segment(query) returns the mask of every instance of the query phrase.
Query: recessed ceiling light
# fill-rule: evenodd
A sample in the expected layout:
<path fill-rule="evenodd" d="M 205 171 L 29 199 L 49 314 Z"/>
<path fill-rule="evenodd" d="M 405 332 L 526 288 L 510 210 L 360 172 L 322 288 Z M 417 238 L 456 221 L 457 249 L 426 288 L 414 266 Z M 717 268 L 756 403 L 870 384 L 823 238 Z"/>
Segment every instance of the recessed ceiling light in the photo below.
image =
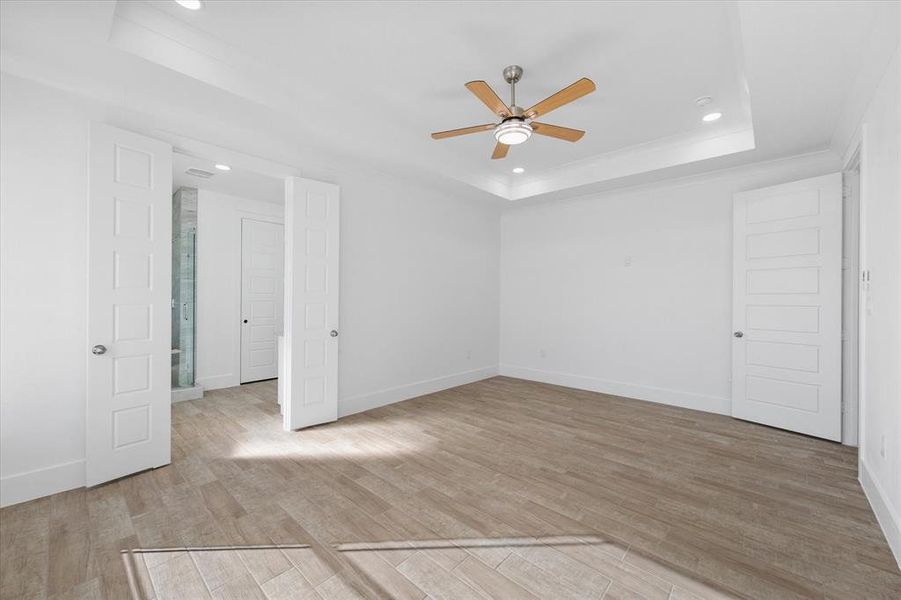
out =
<path fill-rule="evenodd" d="M 699 107 L 703 107 L 706 106 L 712 102 L 712 96 L 701 96 L 695 100 L 695 104 Z"/>
<path fill-rule="evenodd" d="M 203 6 L 202 0 L 175 0 L 177 4 L 187 9 L 192 10 L 200 10 Z"/>
<path fill-rule="evenodd" d="M 516 174 L 521 174 L 525 172 L 525 169 L 522 167 L 516 167 L 512 169 L 512 172 Z"/>
<path fill-rule="evenodd" d="M 230 171 L 231 169 L 232 168 L 228 165 L 224 164 L 215 164 L 215 168 L 222 171 Z"/>
<path fill-rule="evenodd" d="M 713 112 L 705 115 L 701 119 L 705 122 L 712 122 L 717 120 L 722 117 L 722 112 Z"/>

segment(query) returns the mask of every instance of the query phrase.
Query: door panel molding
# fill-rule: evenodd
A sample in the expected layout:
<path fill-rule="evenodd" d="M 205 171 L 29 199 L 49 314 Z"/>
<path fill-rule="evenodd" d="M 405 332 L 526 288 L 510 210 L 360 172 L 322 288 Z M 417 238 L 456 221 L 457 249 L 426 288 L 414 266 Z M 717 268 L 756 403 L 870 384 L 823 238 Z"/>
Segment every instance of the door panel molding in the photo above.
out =
<path fill-rule="evenodd" d="M 294 177 L 286 179 L 285 236 L 285 278 L 284 357 L 283 408 L 285 430 L 293 430 L 336 420 L 338 415 L 338 356 L 339 330 L 338 303 L 339 263 L 339 189 L 336 185 Z"/>
<path fill-rule="evenodd" d="M 87 359 L 86 431 L 85 466 L 86 484 L 90 486 L 170 462 L 170 333 L 172 166 L 169 144 L 103 124 L 91 123 L 89 174 L 88 337 L 85 349 Z"/>
<path fill-rule="evenodd" d="M 276 378 L 278 373 L 277 356 L 277 337 L 281 332 L 283 320 L 284 280 L 284 226 L 277 222 L 247 218 L 241 220 L 241 292 L 240 383 Z"/>
<path fill-rule="evenodd" d="M 733 291 L 732 416 L 837 441 L 842 436 L 841 383 L 842 237 L 842 175 L 838 173 L 733 195 Z"/>

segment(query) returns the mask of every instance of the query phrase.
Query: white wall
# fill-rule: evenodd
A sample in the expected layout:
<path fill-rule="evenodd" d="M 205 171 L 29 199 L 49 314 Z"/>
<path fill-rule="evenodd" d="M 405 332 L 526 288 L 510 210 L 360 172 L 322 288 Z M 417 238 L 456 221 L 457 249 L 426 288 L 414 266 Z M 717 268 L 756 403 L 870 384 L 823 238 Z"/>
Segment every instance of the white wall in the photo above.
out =
<path fill-rule="evenodd" d="M 87 344 L 86 335 L 87 164 L 89 120 L 103 115 L 71 97 L 4 74 L 0 76 L 0 274 L 0 496 L 0 505 L 81 485 L 84 479 L 84 435 Z"/>
<path fill-rule="evenodd" d="M 378 178 L 347 176 L 336 179 L 341 188 L 340 263 L 339 414 L 343 415 L 476 380 L 496 374 L 498 349 L 499 211 L 495 204 L 451 198 L 386 177 Z"/>
<path fill-rule="evenodd" d="M 861 268 L 871 271 L 869 298 L 861 303 L 865 326 L 860 351 L 865 358 L 865 367 L 860 374 L 861 385 L 860 474 L 861 481 L 898 561 L 901 565 L 901 234 L 901 98 L 901 57 L 897 51 L 873 97 L 862 122 L 863 133 L 861 241 Z"/>
<path fill-rule="evenodd" d="M 495 206 L 459 201 L 385 177 L 376 177 L 338 176 L 341 191 L 340 276 L 339 413 L 344 415 L 496 374 L 498 337 L 498 251 L 499 211 Z M 207 390 L 240 385 L 240 220 L 245 217 L 283 220 L 284 207 L 200 190 L 198 199 L 197 272 L 197 333 L 196 382 Z"/>
<path fill-rule="evenodd" d="M 732 249 L 732 193 L 838 171 L 839 165 L 833 154 L 821 153 L 561 202 L 512 209 L 503 215 L 501 229 L 501 317 L 500 372 L 508 375 L 720 413 L 730 413 Z"/>
<path fill-rule="evenodd" d="M 3 73 L 0 77 L 0 250 L 0 506 L 76 487 L 84 484 L 84 437 L 87 343 L 86 334 L 86 295 L 87 164 L 89 121 L 142 123 L 150 130 L 176 127 L 163 118 L 149 120 Z M 345 414 L 496 374 L 498 317 L 498 244 L 499 210 L 496 204 L 463 200 L 381 175 L 348 173 L 335 177 L 342 187 L 340 413 Z M 204 268 L 204 257 L 215 261 L 215 253 L 239 252 L 234 212 L 204 212 L 213 196 L 201 193 L 198 220 L 198 378 L 237 375 L 234 347 L 238 342 L 224 322 L 238 322 L 239 276 L 215 266 Z M 216 289 L 234 299 L 233 307 L 216 304 L 230 314 L 217 324 L 207 296 Z M 239 254 L 232 259 L 222 254 L 219 259 L 240 269 Z M 253 209 L 281 213 L 282 207 L 273 204 Z M 219 343 L 232 349 L 221 354 L 208 349 Z"/>
<path fill-rule="evenodd" d="M 241 267 L 242 219 L 247 218 L 284 223 L 284 205 L 233 196 L 200 188 L 198 192 L 197 258 L 196 271 L 197 289 L 195 383 L 205 389 L 215 389 L 240 385 L 241 329 Z"/>

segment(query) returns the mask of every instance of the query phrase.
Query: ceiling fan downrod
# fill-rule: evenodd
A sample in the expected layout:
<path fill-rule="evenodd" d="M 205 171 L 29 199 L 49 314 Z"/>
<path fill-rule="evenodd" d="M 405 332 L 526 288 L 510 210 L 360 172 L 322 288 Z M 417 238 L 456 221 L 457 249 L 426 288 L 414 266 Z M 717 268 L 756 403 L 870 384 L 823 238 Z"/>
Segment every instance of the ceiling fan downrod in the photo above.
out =
<path fill-rule="evenodd" d="M 523 112 L 521 108 L 516 105 L 515 90 L 515 86 L 518 81 L 520 81 L 523 75 L 523 68 L 517 65 L 509 65 L 503 71 L 503 76 L 505 81 L 511 85 L 511 99 L 510 108 L 514 117 L 521 117 Z"/>

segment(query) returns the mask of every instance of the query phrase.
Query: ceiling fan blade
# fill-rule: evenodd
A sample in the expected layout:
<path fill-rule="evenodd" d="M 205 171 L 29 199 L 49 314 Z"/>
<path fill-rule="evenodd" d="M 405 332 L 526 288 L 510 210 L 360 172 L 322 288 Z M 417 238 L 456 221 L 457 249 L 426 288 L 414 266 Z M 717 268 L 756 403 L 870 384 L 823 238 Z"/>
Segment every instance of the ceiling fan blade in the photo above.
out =
<path fill-rule="evenodd" d="M 467 82 L 465 86 L 494 113 L 503 118 L 509 117 L 512 113 L 509 107 L 501 100 L 490 86 L 483 80 Z"/>
<path fill-rule="evenodd" d="M 503 143 L 498 142 L 495 147 L 495 148 L 491 157 L 493 159 L 500 159 L 505 158 L 507 154 L 509 149 L 509 145 L 501 144 Z"/>
<path fill-rule="evenodd" d="M 578 142 L 584 135 L 586 131 L 542 123 L 534 121 L 530 123 L 534 133 L 563 140 L 571 142 Z"/>
<path fill-rule="evenodd" d="M 474 126 L 439 132 L 432 133 L 431 136 L 434 139 L 441 139 L 491 130 L 495 128 L 496 124 L 492 123 L 488 124 Z"/>
<path fill-rule="evenodd" d="M 587 78 L 583 78 L 536 104 L 525 111 L 524 116 L 531 119 L 548 113 L 596 90 L 594 82 Z"/>

